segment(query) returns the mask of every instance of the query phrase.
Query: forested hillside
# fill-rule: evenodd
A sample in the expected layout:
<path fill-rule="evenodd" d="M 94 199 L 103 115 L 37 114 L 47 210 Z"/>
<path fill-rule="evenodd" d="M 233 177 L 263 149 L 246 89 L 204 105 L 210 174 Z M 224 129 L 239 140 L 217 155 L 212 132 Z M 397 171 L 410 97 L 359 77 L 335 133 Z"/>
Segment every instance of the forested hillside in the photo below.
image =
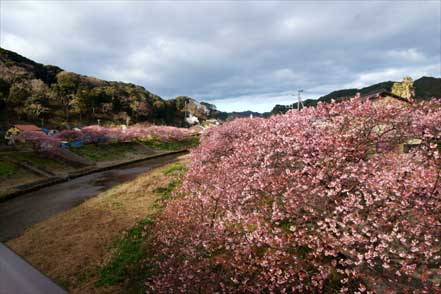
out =
<path fill-rule="evenodd" d="M 0 122 L 3 128 L 18 121 L 33 122 L 37 124 L 52 127 L 80 126 L 90 124 L 96 124 L 98 119 L 103 123 L 120 123 L 146 121 L 158 124 L 164 124 L 180 126 L 184 124 L 185 106 L 198 116 L 205 119 L 208 115 L 210 110 L 189 97 L 181 96 L 174 99 L 166 100 L 150 92 L 143 87 L 129 83 L 106 81 L 96 78 L 65 71 L 55 66 L 39 64 L 16 53 L 0 48 Z"/>

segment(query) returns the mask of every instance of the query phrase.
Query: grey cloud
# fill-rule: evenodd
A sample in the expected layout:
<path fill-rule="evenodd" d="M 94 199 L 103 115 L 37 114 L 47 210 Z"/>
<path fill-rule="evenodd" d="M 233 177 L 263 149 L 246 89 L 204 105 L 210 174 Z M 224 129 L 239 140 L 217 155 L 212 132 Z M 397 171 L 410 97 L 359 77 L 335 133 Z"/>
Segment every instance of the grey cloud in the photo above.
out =
<path fill-rule="evenodd" d="M 208 2 L 94 1 L 59 2 L 53 1 L 29 2 L 9 2 L 1 1 L 1 46 L 13 50 L 42 62 L 59 65 L 65 69 L 102 78 L 137 83 L 164 97 L 188 95 L 218 103 L 221 108 L 241 110 L 270 110 L 275 103 L 290 101 L 289 93 L 301 87 L 305 89 L 305 95 L 314 98 L 345 86 L 362 86 L 387 79 L 400 79 L 406 73 L 416 78 L 423 74 L 441 76 L 441 4 L 437 2 L 284 2 Z"/>

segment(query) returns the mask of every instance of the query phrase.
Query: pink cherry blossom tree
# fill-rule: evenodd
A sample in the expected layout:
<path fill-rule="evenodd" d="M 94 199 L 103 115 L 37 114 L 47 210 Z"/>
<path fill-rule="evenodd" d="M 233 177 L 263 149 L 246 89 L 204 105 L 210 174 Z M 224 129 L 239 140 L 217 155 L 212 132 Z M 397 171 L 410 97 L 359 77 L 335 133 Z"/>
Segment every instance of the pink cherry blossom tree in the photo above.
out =
<path fill-rule="evenodd" d="M 141 126 L 133 126 L 125 129 L 119 128 L 104 127 L 96 125 L 91 125 L 78 130 L 63 130 L 56 135 L 56 138 L 66 141 L 80 140 L 86 143 L 97 143 L 102 141 L 121 142 L 125 142 L 144 139 L 156 139 L 162 141 L 181 141 L 194 134 L 189 129 L 179 128 L 168 126 L 149 126 L 145 127 Z"/>
<path fill-rule="evenodd" d="M 61 143 L 61 140 L 57 138 L 48 136 L 46 133 L 39 131 L 25 131 L 19 135 L 19 141 L 25 141 L 30 142 L 35 150 L 42 151 L 48 151 L 59 148 Z"/>
<path fill-rule="evenodd" d="M 35 150 L 40 151 L 50 151 L 59 148 L 62 142 L 66 141 L 70 142 L 79 140 L 86 144 L 94 143 L 123 142 L 128 142 L 136 140 L 151 139 L 156 139 L 162 141 L 181 141 L 193 135 L 193 132 L 187 129 L 165 126 L 149 126 L 145 127 L 139 126 L 133 126 L 126 129 L 118 128 L 104 127 L 96 125 L 91 125 L 78 130 L 62 130 L 54 136 L 49 136 L 43 132 L 23 132 L 16 140 L 30 142 Z"/>
<path fill-rule="evenodd" d="M 146 282 L 152 292 L 207 293 L 336 293 L 432 293 L 441 292 L 441 162 L 440 153 L 441 131 L 441 100 L 407 104 L 394 103 L 378 105 L 355 98 L 347 102 L 324 104 L 268 118 L 239 119 L 208 130 L 203 134 L 200 146 L 191 152 L 192 163 L 181 188 L 159 217 L 153 239 L 154 254 L 147 262 L 158 269 L 156 274 L 148 278 Z M 410 139 L 420 143 L 406 153 L 399 151 Z"/>

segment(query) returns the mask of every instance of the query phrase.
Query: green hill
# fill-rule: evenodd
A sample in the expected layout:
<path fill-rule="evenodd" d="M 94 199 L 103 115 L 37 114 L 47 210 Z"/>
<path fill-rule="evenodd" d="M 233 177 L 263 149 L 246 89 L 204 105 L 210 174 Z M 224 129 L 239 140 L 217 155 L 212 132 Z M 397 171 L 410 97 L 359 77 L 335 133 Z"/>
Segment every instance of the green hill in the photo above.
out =
<path fill-rule="evenodd" d="M 188 97 L 181 96 L 174 99 L 166 100 L 150 92 L 143 87 L 129 83 L 106 81 L 96 78 L 65 71 L 59 67 L 37 63 L 14 52 L 0 48 L 0 124 L 4 129 L 9 125 L 19 121 L 31 122 L 49 127 L 59 128 L 67 126 L 80 126 L 88 124 L 96 124 L 98 119 L 103 123 L 134 123 L 144 121 L 160 124 L 183 126 L 185 115 L 184 107 L 191 108 L 195 112 L 202 107 L 194 100 Z M 204 111 L 200 111 L 201 116 Z"/>

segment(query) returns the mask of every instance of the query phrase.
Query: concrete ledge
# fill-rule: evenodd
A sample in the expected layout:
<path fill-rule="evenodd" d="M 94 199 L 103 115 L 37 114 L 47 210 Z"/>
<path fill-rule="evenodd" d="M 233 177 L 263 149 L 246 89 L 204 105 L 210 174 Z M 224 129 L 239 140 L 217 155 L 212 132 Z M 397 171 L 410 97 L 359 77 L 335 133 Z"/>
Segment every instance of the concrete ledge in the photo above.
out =
<path fill-rule="evenodd" d="M 0 244 L 0 293 L 13 293 L 58 294 L 69 293 L 62 288 L 23 259 L 10 249 L 1 243 Z"/>
<path fill-rule="evenodd" d="M 65 179 L 67 180 L 72 179 L 90 174 L 111 169 L 128 165 L 135 163 L 144 161 L 150 159 L 158 158 L 163 157 L 169 155 L 185 153 L 189 153 L 188 149 L 184 149 L 180 150 L 167 152 L 164 152 L 147 156 L 137 159 L 118 163 L 100 167 L 95 167 L 91 169 L 89 168 L 82 170 L 72 172 L 67 175 Z"/>
<path fill-rule="evenodd" d="M 163 157 L 168 155 L 189 153 L 189 149 L 182 149 L 182 150 L 163 152 L 147 156 L 133 160 L 121 162 L 100 167 L 92 167 L 86 168 L 72 172 L 64 176 L 55 176 L 33 182 L 20 185 L 13 188 L 11 192 L 4 195 L 0 198 L 0 203 L 11 199 L 26 193 L 38 190 L 42 188 L 54 185 L 60 183 L 68 181 L 72 179 L 102 171 L 109 170 L 120 167 L 144 161 L 151 159 Z"/>

